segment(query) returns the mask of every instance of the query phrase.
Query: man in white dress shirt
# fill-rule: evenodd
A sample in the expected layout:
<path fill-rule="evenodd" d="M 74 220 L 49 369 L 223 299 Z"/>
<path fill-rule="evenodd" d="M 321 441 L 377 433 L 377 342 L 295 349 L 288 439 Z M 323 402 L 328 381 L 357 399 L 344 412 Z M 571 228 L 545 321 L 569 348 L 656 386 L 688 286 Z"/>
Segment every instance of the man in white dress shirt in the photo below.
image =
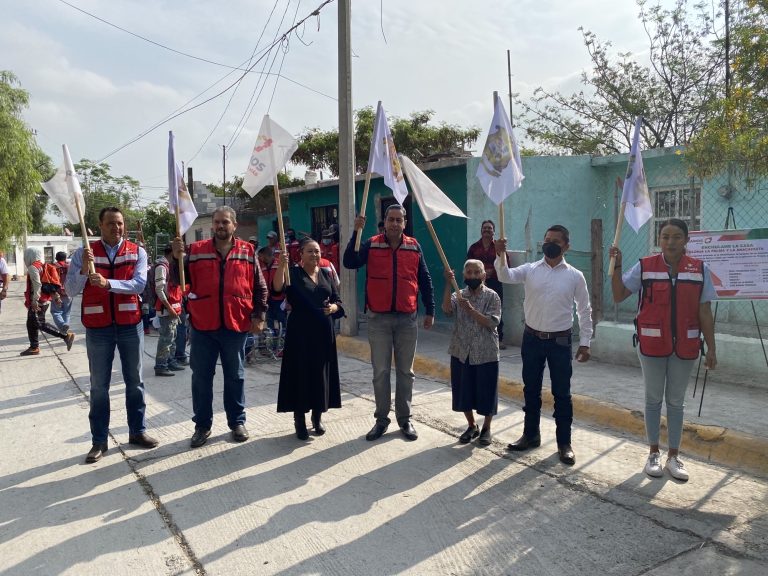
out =
<path fill-rule="evenodd" d="M 546 232 L 542 248 L 544 255 L 542 260 L 508 269 L 505 257 L 507 240 L 503 238 L 494 242 L 497 256 L 494 265 L 498 278 L 502 283 L 525 284 L 524 312 L 526 322 L 521 351 L 523 363 L 524 400 L 524 429 L 521 438 L 506 447 L 511 451 L 521 451 L 540 446 L 541 442 L 540 431 L 541 394 L 545 363 L 549 367 L 554 406 L 558 451 L 561 462 L 571 465 L 576 461 L 571 445 L 571 429 L 573 410 L 570 390 L 572 347 L 573 308 L 575 301 L 579 324 L 579 346 L 575 356 L 578 362 L 587 362 L 590 357 L 590 341 L 592 334 L 591 307 L 585 278 L 581 272 L 567 263 L 563 257 L 569 248 L 569 231 L 561 225 L 553 225 Z"/>

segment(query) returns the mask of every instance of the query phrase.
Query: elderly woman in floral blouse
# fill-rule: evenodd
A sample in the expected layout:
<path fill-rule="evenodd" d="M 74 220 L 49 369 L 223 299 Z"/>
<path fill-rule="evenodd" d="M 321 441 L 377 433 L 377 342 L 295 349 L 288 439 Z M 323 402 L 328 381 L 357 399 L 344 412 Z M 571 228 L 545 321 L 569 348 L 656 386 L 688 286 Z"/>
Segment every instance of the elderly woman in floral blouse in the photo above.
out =
<path fill-rule="evenodd" d="M 444 313 L 455 318 L 449 351 L 451 362 L 452 408 L 456 412 L 464 412 L 469 427 L 459 438 L 460 443 L 467 443 L 478 437 L 478 444 L 486 446 L 491 444 L 491 420 L 497 412 L 498 398 L 499 344 L 497 329 L 501 315 L 500 297 L 483 283 L 486 275 L 483 262 L 471 258 L 464 263 L 463 276 L 466 287 L 458 293 L 451 294 L 451 280 L 455 277 L 452 269 L 444 272 L 446 282 L 442 305 Z M 482 430 L 478 430 L 473 411 L 484 416 Z"/>

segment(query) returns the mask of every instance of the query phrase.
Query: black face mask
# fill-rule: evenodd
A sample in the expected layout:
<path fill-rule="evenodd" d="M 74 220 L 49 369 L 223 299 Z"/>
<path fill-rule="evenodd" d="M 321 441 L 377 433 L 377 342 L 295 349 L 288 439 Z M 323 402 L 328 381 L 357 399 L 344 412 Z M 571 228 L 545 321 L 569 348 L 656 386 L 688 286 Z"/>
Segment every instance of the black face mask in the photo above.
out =
<path fill-rule="evenodd" d="M 554 259 L 558 257 L 562 254 L 562 249 L 560 245 L 553 242 L 545 242 L 542 246 L 542 250 L 545 256 L 551 259 Z"/>
<path fill-rule="evenodd" d="M 475 290 L 481 285 L 482 281 L 482 279 L 478 278 L 464 278 L 464 282 L 470 289 Z"/>

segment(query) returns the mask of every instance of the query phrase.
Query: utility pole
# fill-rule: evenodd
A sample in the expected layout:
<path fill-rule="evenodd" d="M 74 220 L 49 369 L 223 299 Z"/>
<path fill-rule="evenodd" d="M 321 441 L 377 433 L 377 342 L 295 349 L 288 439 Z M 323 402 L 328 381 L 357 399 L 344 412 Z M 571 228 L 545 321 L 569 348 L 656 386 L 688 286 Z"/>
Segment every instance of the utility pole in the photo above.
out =
<path fill-rule="evenodd" d="M 351 86 L 351 0 L 338 0 L 338 73 L 339 157 L 339 220 L 341 224 L 340 246 L 347 245 L 354 229 L 355 207 L 355 174 L 354 151 L 354 135 Z M 344 336 L 354 336 L 358 334 L 357 315 L 357 271 L 341 268 L 341 291 L 344 296 L 346 318 L 342 319 L 341 331 Z"/>
<path fill-rule="evenodd" d="M 226 145 L 222 145 L 222 158 L 223 178 L 222 182 L 223 196 L 223 202 L 226 206 Z"/>

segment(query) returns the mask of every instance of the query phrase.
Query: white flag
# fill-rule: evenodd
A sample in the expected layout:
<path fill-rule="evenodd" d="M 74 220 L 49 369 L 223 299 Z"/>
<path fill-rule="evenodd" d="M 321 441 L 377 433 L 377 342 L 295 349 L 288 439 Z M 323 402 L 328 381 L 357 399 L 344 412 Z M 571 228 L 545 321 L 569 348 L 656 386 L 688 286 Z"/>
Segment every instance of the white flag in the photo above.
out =
<path fill-rule="evenodd" d="M 59 209 L 68 222 L 75 224 L 79 224 L 80 220 L 75 202 L 78 201 L 80 206 L 81 212 L 85 214 L 85 205 L 84 200 L 78 179 L 77 179 L 67 146 L 63 144 L 64 165 L 58 169 L 54 175 L 49 181 L 41 183 L 42 187 L 54 203 Z"/>
<path fill-rule="evenodd" d="M 465 218 L 467 216 L 406 156 L 400 154 L 400 160 L 404 170 L 408 178 L 413 195 L 421 209 L 424 219 L 431 221 L 443 214 L 448 214 Z"/>
<path fill-rule="evenodd" d="M 385 185 L 391 189 L 398 202 L 402 205 L 405 201 L 408 193 L 400 163 L 381 102 L 379 102 L 377 109 L 368 165 L 368 172 L 375 172 L 383 177 Z"/>
<path fill-rule="evenodd" d="M 496 205 L 500 205 L 506 198 L 520 188 L 524 179 L 519 149 L 511 124 L 501 100 L 496 95 L 493 117 L 484 148 L 476 174 L 485 193 Z"/>
<path fill-rule="evenodd" d="M 168 164 L 169 204 L 169 209 L 172 214 L 175 214 L 177 204 L 179 209 L 179 217 L 178 221 L 179 233 L 182 237 L 192 225 L 198 216 L 194 203 L 189 193 L 181 170 L 175 159 L 174 138 L 172 131 L 169 131 Z"/>
<path fill-rule="evenodd" d="M 653 216 L 653 212 L 639 145 L 639 137 L 642 118 L 638 117 L 635 124 L 635 128 L 626 175 L 623 187 L 622 203 L 626 203 L 624 212 L 626 220 L 636 232 Z"/>
<path fill-rule="evenodd" d="M 274 183 L 275 176 L 289 160 L 298 147 L 297 141 L 284 129 L 265 115 L 260 128 L 258 137 L 245 173 L 242 188 L 253 198 L 263 187 Z"/>

